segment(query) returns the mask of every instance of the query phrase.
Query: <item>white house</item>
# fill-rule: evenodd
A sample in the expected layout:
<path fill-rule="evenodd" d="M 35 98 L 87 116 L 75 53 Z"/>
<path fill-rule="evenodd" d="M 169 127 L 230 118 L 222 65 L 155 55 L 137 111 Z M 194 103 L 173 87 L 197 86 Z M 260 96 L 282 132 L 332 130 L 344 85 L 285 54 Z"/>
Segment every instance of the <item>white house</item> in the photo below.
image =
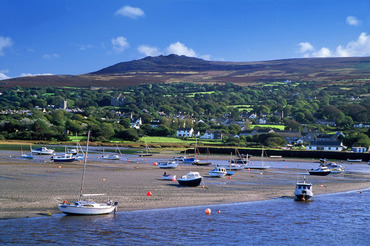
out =
<path fill-rule="evenodd" d="M 194 136 L 194 132 L 193 128 L 179 128 L 178 127 L 176 136 L 179 137 L 190 137 Z"/>
<path fill-rule="evenodd" d="M 320 151 L 342 151 L 346 149 L 346 146 L 343 145 L 342 142 L 339 141 L 335 142 L 331 142 L 313 141 L 315 142 L 311 142 L 311 144 L 306 147 L 307 150 Z"/>
<path fill-rule="evenodd" d="M 221 131 L 213 130 L 207 130 L 204 135 L 201 136 L 200 139 L 222 139 L 222 135 Z"/>

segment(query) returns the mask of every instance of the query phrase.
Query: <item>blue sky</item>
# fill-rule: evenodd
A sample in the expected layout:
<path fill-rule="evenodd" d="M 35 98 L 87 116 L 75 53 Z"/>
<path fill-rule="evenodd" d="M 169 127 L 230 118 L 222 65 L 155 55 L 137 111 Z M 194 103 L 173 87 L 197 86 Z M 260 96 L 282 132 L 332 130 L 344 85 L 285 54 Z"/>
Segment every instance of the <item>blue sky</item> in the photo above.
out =
<path fill-rule="evenodd" d="M 138 0 L 134 1 L 98 0 L 0 0 L 0 79 L 43 74 L 70 74 L 74 75 L 92 72 L 120 62 L 140 59 L 149 56 L 167 55 L 172 53 L 216 61 L 259 61 L 292 58 L 319 57 L 370 56 L 370 0 Z"/>

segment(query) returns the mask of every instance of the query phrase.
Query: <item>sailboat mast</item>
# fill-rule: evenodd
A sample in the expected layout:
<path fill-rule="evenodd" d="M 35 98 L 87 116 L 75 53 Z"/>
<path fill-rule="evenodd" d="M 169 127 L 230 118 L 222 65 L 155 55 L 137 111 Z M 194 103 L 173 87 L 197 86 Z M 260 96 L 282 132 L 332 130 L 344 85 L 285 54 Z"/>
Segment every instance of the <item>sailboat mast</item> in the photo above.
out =
<path fill-rule="evenodd" d="M 88 148 L 90 135 L 90 131 L 88 131 L 88 135 L 87 140 L 86 149 L 84 157 L 83 171 L 82 176 L 81 187 L 80 192 L 80 196 L 79 200 L 81 200 L 83 193 L 83 187 L 85 175 L 85 173 L 87 158 Z"/>

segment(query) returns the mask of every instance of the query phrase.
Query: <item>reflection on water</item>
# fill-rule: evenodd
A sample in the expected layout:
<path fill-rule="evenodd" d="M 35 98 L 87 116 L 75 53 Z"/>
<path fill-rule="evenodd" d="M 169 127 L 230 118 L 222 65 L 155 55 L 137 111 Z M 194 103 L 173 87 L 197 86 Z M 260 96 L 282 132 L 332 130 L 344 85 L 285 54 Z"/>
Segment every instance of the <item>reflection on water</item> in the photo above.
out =
<path fill-rule="evenodd" d="M 266 201 L 221 205 L 176 208 L 126 212 L 118 212 L 116 216 L 112 215 L 98 216 L 75 216 L 55 215 L 48 217 L 4 220 L 0 221 L 1 230 L 0 239 L 0 244 L 43 244 L 80 245 L 160 245 L 164 244 L 173 245 L 283 245 L 368 245 L 370 222 L 370 189 L 361 192 L 357 191 L 325 195 L 314 196 L 312 202 L 295 202 L 292 198 L 278 199 Z M 210 208 L 213 212 L 209 215 L 205 214 L 205 208 Z"/>

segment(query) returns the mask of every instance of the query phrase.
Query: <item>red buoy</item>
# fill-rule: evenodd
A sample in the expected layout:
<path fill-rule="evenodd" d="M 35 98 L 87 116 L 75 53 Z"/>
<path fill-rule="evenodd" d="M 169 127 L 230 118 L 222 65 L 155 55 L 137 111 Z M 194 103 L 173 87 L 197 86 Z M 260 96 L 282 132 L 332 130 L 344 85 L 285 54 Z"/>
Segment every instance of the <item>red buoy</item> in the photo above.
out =
<path fill-rule="evenodd" d="M 205 214 L 210 215 L 211 214 L 211 210 L 212 209 L 208 208 L 205 210 Z"/>
<path fill-rule="evenodd" d="M 151 196 L 152 194 L 149 190 L 147 193 L 147 196 Z"/>

